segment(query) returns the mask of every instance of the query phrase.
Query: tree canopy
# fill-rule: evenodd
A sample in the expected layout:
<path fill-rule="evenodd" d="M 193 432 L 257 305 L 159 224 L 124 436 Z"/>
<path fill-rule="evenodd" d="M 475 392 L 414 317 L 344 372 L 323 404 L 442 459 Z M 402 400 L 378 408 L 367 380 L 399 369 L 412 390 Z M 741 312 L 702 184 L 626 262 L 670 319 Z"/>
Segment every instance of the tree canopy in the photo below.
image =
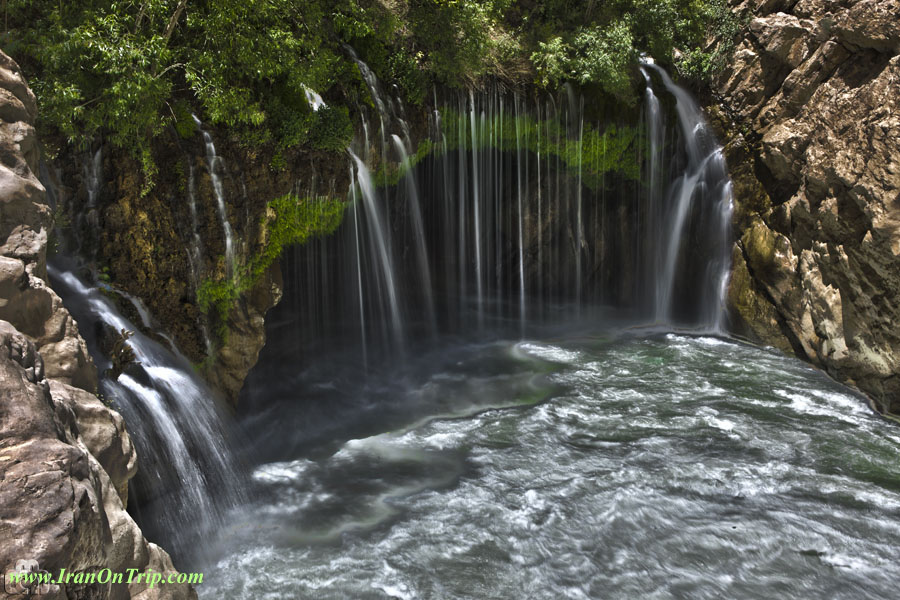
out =
<path fill-rule="evenodd" d="M 352 47 L 381 79 L 399 88 L 408 102 L 421 103 L 433 85 L 470 86 L 489 76 L 551 88 L 567 80 L 591 86 L 626 103 L 635 97 L 635 66 L 641 52 L 671 65 L 676 48 L 685 59 L 684 67 L 696 76 L 704 76 L 716 67 L 716 53 L 701 49 L 712 27 L 727 33 L 735 23 L 723 0 L 68 0 L 7 0 L 7 30 L 2 37 L 2 48 L 21 63 L 39 99 L 41 135 L 80 146 L 102 134 L 107 142 L 130 151 L 151 170 L 150 142 L 170 123 L 185 136 L 193 133 L 192 111 L 206 121 L 231 128 L 250 143 L 340 149 L 352 133 L 349 108 L 372 100 L 346 47 Z M 328 109 L 312 111 L 304 98 L 307 87 L 319 91 L 328 99 Z"/>

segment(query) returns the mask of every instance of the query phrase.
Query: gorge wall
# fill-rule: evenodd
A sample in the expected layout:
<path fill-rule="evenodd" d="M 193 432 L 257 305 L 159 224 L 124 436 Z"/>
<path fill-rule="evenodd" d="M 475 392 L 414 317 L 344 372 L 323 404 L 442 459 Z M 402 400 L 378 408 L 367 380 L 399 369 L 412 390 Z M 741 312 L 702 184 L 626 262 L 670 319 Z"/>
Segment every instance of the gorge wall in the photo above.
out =
<path fill-rule="evenodd" d="M 730 298 L 738 332 L 798 355 L 825 369 L 829 374 L 866 392 L 881 411 L 900 412 L 900 243 L 900 2 L 893 0 L 745 0 L 732 6 L 750 20 L 713 89 L 719 108 L 713 107 L 728 143 L 726 151 L 734 182 L 736 203 L 734 265 Z"/>
<path fill-rule="evenodd" d="M 146 539 L 125 509 L 129 481 L 136 473 L 137 457 L 122 417 L 96 397 L 97 373 L 76 323 L 47 282 L 47 245 L 53 215 L 43 187 L 36 177 L 39 155 L 33 123 L 37 112 L 36 102 L 15 62 L 0 52 L 0 483 L 0 565 L 6 574 L 22 561 L 32 561 L 55 577 L 63 567 L 70 572 L 127 571 L 175 573 L 169 554 Z M 151 588 L 144 583 L 125 585 L 72 585 L 32 591 L 48 598 L 196 598 L 190 586 L 177 584 Z M 16 591 L 8 586 L 0 595 Z"/>
<path fill-rule="evenodd" d="M 111 283 L 113 292 L 121 292 L 143 301 L 154 322 L 147 324 L 125 295 L 110 294 L 121 310 L 149 336 L 190 360 L 213 388 L 233 404 L 248 371 L 252 368 L 265 341 L 264 315 L 281 297 L 280 268 L 273 264 L 252 286 L 235 297 L 224 320 L 204 312 L 197 297 L 205 282 L 222 282 L 229 279 L 223 217 L 228 221 L 233 242 L 234 270 L 238 270 L 264 251 L 274 216 L 267 202 L 289 193 L 346 196 L 347 176 L 340 162 L 314 155 L 285 152 L 284 165 L 274 169 L 272 150 L 249 150 L 226 132 L 200 124 L 183 135 L 171 128 L 154 143 L 159 172 L 152 189 L 143 190 L 139 163 L 127 154 L 98 144 L 88 152 L 65 152 L 45 171 L 58 205 L 61 238 L 69 245 L 63 250 L 86 258 L 97 270 L 95 278 Z"/>

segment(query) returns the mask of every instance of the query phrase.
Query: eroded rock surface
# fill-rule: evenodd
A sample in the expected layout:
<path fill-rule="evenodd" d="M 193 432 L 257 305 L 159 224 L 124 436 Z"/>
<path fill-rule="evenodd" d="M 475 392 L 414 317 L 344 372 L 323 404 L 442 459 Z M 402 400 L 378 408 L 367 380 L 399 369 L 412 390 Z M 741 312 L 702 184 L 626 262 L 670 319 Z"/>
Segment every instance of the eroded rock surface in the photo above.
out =
<path fill-rule="evenodd" d="M 36 177 L 38 154 L 33 125 L 37 105 L 15 62 L 0 51 L 0 566 L 5 574 L 23 560 L 32 561 L 56 576 L 63 567 L 69 572 L 95 572 L 108 567 L 112 572 L 139 571 L 176 572 L 170 558 L 162 549 L 147 541 L 125 509 L 128 482 L 136 473 L 137 455 L 121 417 L 96 398 L 97 373 L 75 322 L 46 281 L 47 233 L 52 219 L 44 189 Z M 50 586 L 39 598 L 193 598 L 197 596 L 188 585 L 168 585 L 147 589 L 146 584 Z"/>
<path fill-rule="evenodd" d="M 172 132 L 153 141 L 159 173 L 151 190 L 143 190 L 140 165 L 126 153 L 104 147 L 100 154 L 71 155 L 60 161 L 56 192 L 71 224 L 68 236 L 74 243 L 71 249 L 94 263 L 118 288 L 142 300 L 157 323 L 141 332 L 167 346 L 171 343 L 158 335 L 165 332 L 211 386 L 234 404 L 248 372 L 255 365 L 265 341 L 265 313 L 281 299 L 281 272 L 277 263 L 248 290 L 239 296 L 224 322 L 203 313 L 197 295 L 205 283 L 227 281 L 226 249 L 221 217 L 203 136 L 199 129 L 185 138 Z M 314 187 L 309 193 L 340 196 L 348 186 L 344 164 L 316 155 L 286 153 L 289 162 L 284 169 L 272 170 L 270 156 L 257 155 L 229 138 L 228 131 L 202 126 L 215 142 L 217 154 L 215 173 L 219 175 L 226 215 L 233 233 L 235 271 L 239 271 L 262 251 L 267 235 L 268 202 L 298 189 L 298 177 L 312 177 L 313 181 L 302 180 L 303 188 Z M 140 327 L 141 319 L 125 301 L 119 308 Z M 311 176 L 313 163 L 320 171 Z"/>
<path fill-rule="evenodd" d="M 788 348 L 870 395 L 881 409 L 900 413 L 900 235 L 900 0 L 734 0 L 733 9 L 751 19 L 725 70 L 713 87 L 721 110 L 717 116 L 725 134 L 736 194 L 736 249 L 730 301 L 739 331 L 784 349 Z"/>

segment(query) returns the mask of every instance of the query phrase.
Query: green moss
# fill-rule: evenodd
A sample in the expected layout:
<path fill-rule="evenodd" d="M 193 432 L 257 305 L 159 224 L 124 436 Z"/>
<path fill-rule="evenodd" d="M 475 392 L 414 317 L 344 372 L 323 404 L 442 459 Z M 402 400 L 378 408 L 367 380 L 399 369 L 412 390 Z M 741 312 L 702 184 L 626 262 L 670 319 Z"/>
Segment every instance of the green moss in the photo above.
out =
<path fill-rule="evenodd" d="M 441 114 L 442 131 L 448 152 L 462 148 L 469 151 L 490 148 L 513 153 L 520 149 L 546 157 L 557 157 L 573 176 L 581 169 L 582 182 L 591 189 L 598 189 L 603 186 L 606 173 L 617 173 L 630 180 L 639 181 L 641 176 L 639 156 L 641 130 L 635 127 L 610 125 L 601 130 L 590 124 L 585 124 L 581 139 L 569 136 L 565 126 L 555 119 L 538 120 L 529 115 L 494 117 L 479 129 L 490 131 L 492 135 L 480 137 L 473 146 L 468 117 L 452 109 L 442 109 Z M 420 143 L 415 153 L 409 156 L 408 164 L 385 161 L 378 165 L 372 177 L 379 187 L 396 186 L 410 170 L 433 153 L 445 151 L 443 147 L 436 147 L 429 138 Z"/>
<path fill-rule="evenodd" d="M 512 152 L 521 149 L 546 157 L 557 157 L 574 174 L 580 171 L 584 184 L 593 189 L 601 188 L 606 173 L 617 172 L 630 180 L 640 180 L 640 166 L 635 148 L 639 141 L 639 132 L 637 128 L 612 124 L 601 130 L 590 124 L 585 124 L 581 139 L 569 136 L 565 126 L 555 119 L 539 120 L 527 115 L 522 116 L 506 115 L 493 117 L 485 126 L 493 134 L 488 137 L 481 136 L 473 145 L 467 119 L 454 109 L 441 110 L 442 125 L 448 151 L 462 147 L 467 150 L 477 150 L 489 147 Z"/>
<path fill-rule="evenodd" d="M 270 162 L 270 168 L 274 173 L 282 172 L 287 168 L 287 162 L 282 152 L 277 150 L 273 155 L 273 156 Z"/>
<path fill-rule="evenodd" d="M 434 143 L 429 139 L 424 139 L 419 145 L 415 153 L 408 157 L 408 164 L 383 161 L 373 176 L 374 180 L 378 186 L 393 186 L 398 184 L 406 174 L 434 151 Z"/>
<path fill-rule="evenodd" d="M 228 333 L 227 324 L 230 311 L 241 296 L 252 289 L 281 254 L 286 247 L 304 243 L 314 237 L 329 235 L 339 227 L 343 219 L 345 203 L 339 200 L 323 197 L 301 199 L 294 195 L 288 194 L 268 202 L 268 216 L 264 217 L 267 234 L 267 238 L 262 250 L 238 268 L 231 278 L 220 279 L 208 278 L 202 282 L 197 292 L 197 300 L 200 310 L 214 322 L 216 334 L 222 343 L 226 342 Z"/>
<path fill-rule="evenodd" d="M 227 319 L 234 302 L 239 298 L 242 286 L 233 279 L 215 280 L 210 278 L 203 281 L 197 292 L 197 299 L 200 310 L 216 322 L 216 333 L 222 341 L 227 338 Z"/>
<path fill-rule="evenodd" d="M 293 195 L 289 194 L 268 202 L 268 208 L 275 213 L 268 226 L 268 240 L 262 252 L 254 257 L 250 264 L 249 273 L 254 283 L 271 265 L 281 254 L 284 248 L 291 245 L 302 244 L 312 237 L 331 235 L 343 221 L 345 202 L 325 197 L 300 199 Z"/>

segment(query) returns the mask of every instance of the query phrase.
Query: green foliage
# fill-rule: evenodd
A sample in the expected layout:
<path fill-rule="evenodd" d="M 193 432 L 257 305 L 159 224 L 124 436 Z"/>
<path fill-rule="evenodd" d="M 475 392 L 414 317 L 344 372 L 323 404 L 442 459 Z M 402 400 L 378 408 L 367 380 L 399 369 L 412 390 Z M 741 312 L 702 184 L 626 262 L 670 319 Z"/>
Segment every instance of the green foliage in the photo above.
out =
<path fill-rule="evenodd" d="M 312 142 L 317 148 L 335 149 L 347 136 L 347 113 L 331 112 L 323 115 L 325 131 L 311 139 L 310 130 L 320 125 L 305 102 L 305 86 L 325 90 L 337 85 L 354 84 L 355 74 L 330 26 L 338 22 L 338 32 L 371 33 L 380 22 L 353 0 L 335 3 L 282 0 L 223 0 L 201 3 L 184 0 L 99 0 L 78 3 L 49 0 L 9 0 L 10 31 L 2 37 L 2 47 L 20 60 L 41 103 L 40 128 L 44 134 L 52 133 L 81 148 L 100 135 L 111 145 L 130 151 L 144 169 L 146 191 L 151 188 L 155 170 L 149 150 L 152 141 L 170 121 L 181 136 L 189 137 L 195 133 L 191 111 L 199 112 L 206 121 L 231 128 L 240 138 L 253 143 L 275 142 L 283 148 Z"/>
<path fill-rule="evenodd" d="M 324 150 L 341 151 L 349 146 L 353 136 L 353 125 L 350 119 L 348 108 L 342 107 L 323 106 L 315 114 L 315 124 L 310 137 L 310 143 L 312 147 Z"/>
<path fill-rule="evenodd" d="M 9 23 L 0 45 L 21 63 L 41 104 L 39 128 L 43 135 L 83 148 L 101 135 L 105 142 L 128 151 L 143 168 L 145 193 L 151 189 L 156 172 L 150 143 L 171 124 L 182 138 L 196 134 L 191 113 L 196 112 L 205 122 L 225 128 L 246 146 L 272 145 L 276 151 L 296 147 L 342 152 L 353 132 L 352 108 L 364 103 L 369 93 L 347 48 L 351 46 L 389 88 L 398 87 L 408 103 L 419 104 L 429 99 L 433 84 L 474 85 L 484 76 L 554 87 L 567 80 L 598 89 L 619 102 L 634 102 L 637 56 L 646 52 L 671 65 L 676 47 L 682 52 L 681 70 L 694 78 L 707 77 L 720 68 L 742 23 L 732 15 L 725 0 L 408 0 L 399 3 L 380 0 L 223 0 L 208 2 L 181 0 L 92 0 L 88 2 L 49 0 L 7 0 Z M 313 113 L 305 100 L 307 86 L 328 97 L 328 108 Z M 706 35 L 713 33 L 723 40 L 714 50 L 704 49 Z"/>
<path fill-rule="evenodd" d="M 628 99 L 631 91 L 630 74 L 629 67 L 635 62 L 636 56 L 632 34 L 627 24 L 623 21 L 617 21 L 605 28 L 595 27 L 581 30 L 575 37 L 573 44 L 575 51 L 575 58 L 572 64 L 573 76 L 579 83 L 586 84 L 594 82 L 599 83 L 606 92 L 620 99 Z"/>
<path fill-rule="evenodd" d="M 589 6 L 597 9 L 581 13 L 581 19 L 570 20 L 573 10 L 567 1 L 544 2 L 556 6 L 558 12 L 554 26 L 565 32 L 537 42 L 531 56 L 540 84 L 546 87 L 554 86 L 565 80 L 573 80 L 583 84 L 598 84 L 603 91 L 621 101 L 634 102 L 633 76 L 640 53 L 647 53 L 663 64 L 672 63 L 676 47 L 689 59 L 685 64 L 705 78 L 711 74 L 711 64 L 719 64 L 733 47 L 723 43 L 715 54 L 704 53 L 702 47 L 708 34 L 732 40 L 741 28 L 724 0 L 617 0 L 602 3 L 590 2 Z M 541 18 L 551 22 L 550 14 L 540 13 Z"/>
<path fill-rule="evenodd" d="M 174 103 L 172 111 L 174 122 L 174 126 L 180 138 L 185 139 L 191 139 L 197 132 L 197 127 L 192 114 L 190 105 L 187 101 L 180 99 Z"/>
<path fill-rule="evenodd" d="M 407 101 L 414 105 L 421 105 L 427 96 L 428 80 L 420 64 L 425 55 L 420 51 L 414 53 L 396 53 L 390 56 L 388 63 L 390 78 L 397 82 Z"/>
<path fill-rule="evenodd" d="M 408 4 L 407 21 L 416 45 L 423 53 L 425 68 L 440 81 L 458 85 L 471 82 L 487 72 L 491 57 L 495 49 L 495 41 L 491 33 L 510 4 L 511 0 L 410 0 Z"/>
<path fill-rule="evenodd" d="M 572 51 L 569 45 L 565 43 L 562 37 L 557 36 L 546 42 L 539 42 L 539 50 L 531 54 L 531 59 L 535 66 L 539 77 L 539 83 L 544 87 L 554 86 L 570 77 L 570 55 Z"/>
<path fill-rule="evenodd" d="M 737 40 L 747 23 L 747 18 L 739 16 L 732 11 L 726 0 L 709 0 L 703 3 L 703 21 L 707 23 L 708 30 L 707 34 L 718 41 L 711 50 L 698 47 L 686 49 L 678 64 L 679 71 L 686 76 L 697 81 L 709 81 L 719 73 L 726 65 L 726 61 L 733 51 Z"/>
<path fill-rule="evenodd" d="M 286 247 L 304 243 L 313 237 L 330 235 L 339 227 L 343 219 L 345 203 L 339 200 L 325 197 L 301 199 L 291 194 L 270 201 L 265 219 L 267 238 L 261 250 L 245 264 L 239 267 L 231 278 L 208 278 L 202 282 L 197 292 L 198 308 L 215 322 L 217 335 L 223 343 L 227 338 L 227 324 L 230 311 L 241 296 L 252 289 L 281 254 Z"/>

